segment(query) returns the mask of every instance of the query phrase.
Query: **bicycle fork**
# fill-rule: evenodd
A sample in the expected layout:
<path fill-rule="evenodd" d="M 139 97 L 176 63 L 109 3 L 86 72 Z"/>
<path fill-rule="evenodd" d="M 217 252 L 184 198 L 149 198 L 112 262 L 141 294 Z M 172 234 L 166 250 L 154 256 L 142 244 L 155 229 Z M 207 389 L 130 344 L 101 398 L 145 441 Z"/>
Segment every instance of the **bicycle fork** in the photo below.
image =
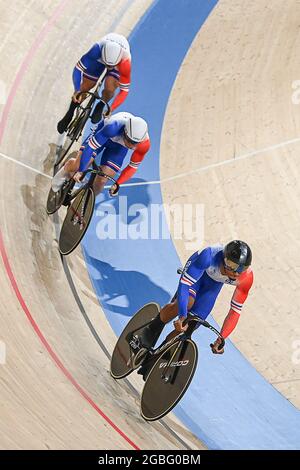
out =
<path fill-rule="evenodd" d="M 83 201 L 81 200 L 76 209 L 71 206 L 73 213 L 72 219 L 73 225 L 79 225 L 79 229 L 81 230 L 84 228 L 85 224 L 84 218 L 85 206 L 85 201 L 86 203 L 85 199 L 83 204 L 82 205 L 80 213 L 78 210 L 79 205 Z M 86 200 L 86 196 L 82 196 L 85 197 Z"/>
<path fill-rule="evenodd" d="M 172 355 L 171 356 L 164 369 L 164 371 L 161 377 L 164 382 L 169 382 L 173 383 L 175 378 L 177 374 L 176 373 L 177 368 L 175 366 L 174 369 L 174 374 L 167 375 L 167 373 L 179 349 L 182 344 L 182 340 L 181 342 L 180 340 Z"/>

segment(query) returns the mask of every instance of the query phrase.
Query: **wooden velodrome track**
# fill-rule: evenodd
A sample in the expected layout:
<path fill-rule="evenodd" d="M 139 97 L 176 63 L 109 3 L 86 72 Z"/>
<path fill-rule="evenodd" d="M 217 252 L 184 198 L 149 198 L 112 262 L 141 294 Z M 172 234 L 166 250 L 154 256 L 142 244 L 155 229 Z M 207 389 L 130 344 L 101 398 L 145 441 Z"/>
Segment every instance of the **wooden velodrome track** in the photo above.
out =
<path fill-rule="evenodd" d="M 0 448 L 133 448 L 185 448 L 185 443 L 194 448 L 201 448 L 201 444 L 172 416 L 166 420 L 166 426 L 145 424 L 139 416 L 137 398 L 128 385 L 112 383 L 108 373 L 109 361 L 103 349 L 111 353 L 115 339 L 90 285 L 79 249 L 70 261 L 71 274 L 84 309 L 96 330 L 93 339 L 71 290 L 58 255 L 53 222 L 46 216 L 44 208 L 49 179 L 6 159 L 10 157 L 49 175 L 55 151 L 55 125 L 66 104 L 66 99 L 71 90 L 70 72 L 79 54 L 105 33 L 113 29 L 127 35 L 149 4 L 151 0 L 67 1 L 24 2 L 20 0 L 8 6 L 0 20 L 3 40 L 1 44 L 1 79 L 7 87 L 9 99 L 4 106 L 0 131 L 1 199 L 1 231 L 8 260 L 0 269 L 1 293 L 0 340 L 6 341 L 7 361 L 0 369 L 1 405 Z M 242 0 L 221 0 L 196 38 L 179 74 L 172 93 L 166 115 L 161 148 L 161 175 L 163 180 L 178 175 L 179 179 L 163 183 L 164 202 L 199 202 L 205 204 L 205 243 L 214 243 L 236 237 L 249 241 L 254 253 L 255 285 L 233 339 L 240 350 L 261 373 L 294 403 L 299 406 L 299 365 L 292 363 L 293 341 L 300 338 L 298 275 L 300 263 L 299 245 L 297 152 L 300 142 L 286 143 L 299 133 L 299 107 L 292 104 L 292 82 L 298 79 L 297 59 L 299 55 L 297 19 L 300 7 L 297 1 L 275 0 L 270 4 L 264 0 L 247 3 L 247 14 Z M 231 289 L 224 289 L 218 304 L 216 319 L 221 321 L 227 310 Z M 90 403 L 56 364 L 52 349 L 90 399 Z M 51 346 L 50 355 L 33 327 L 33 318 Z M 189 255 L 183 242 L 174 240 L 183 261 Z M 97 405 L 125 435 L 114 429 L 92 405 Z M 100 349 L 94 337 L 100 337 L 104 345 Z M 244 160 L 223 162 L 244 155 Z M 217 169 L 209 166 L 215 163 L 221 163 Z M 132 384 L 138 388 L 139 384 L 133 377 Z"/>
<path fill-rule="evenodd" d="M 12 4 L 2 3 L 3 14 L 0 20 L 2 34 L 1 53 L 1 92 L 6 88 L 6 98 L 1 105 L 2 117 L 0 132 L 1 200 L 1 251 L 3 262 L 0 269 L 1 291 L 0 340 L 6 344 L 6 363 L 0 367 L 1 410 L 0 427 L 0 448 L 69 449 L 81 448 L 118 449 L 170 449 L 203 448 L 202 444 L 171 414 L 163 423 L 148 424 L 140 416 L 136 388 L 140 388 L 140 380 L 133 378 L 131 382 L 116 383 L 109 376 L 109 356 L 114 346 L 116 339 L 100 308 L 96 297 L 92 290 L 79 248 L 69 263 L 70 275 L 80 301 L 75 299 L 58 254 L 55 229 L 52 218 L 47 218 L 45 205 L 55 151 L 57 120 L 64 111 L 72 89 L 71 73 L 78 56 L 85 51 L 105 33 L 114 30 L 127 35 L 150 4 L 151 0 L 84 0 L 26 1 L 18 0 Z M 33 168 L 46 175 L 38 174 L 20 163 Z"/>
<path fill-rule="evenodd" d="M 299 20 L 300 14 L 300 2 L 292 0 L 257 0 L 250 2 L 239 0 L 221 0 L 212 12 L 193 43 L 176 79 L 165 117 L 160 154 L 161 174 L 162 184 L 164 203 L 204 203 L 204 244 L 213 244 L 239 238 L 248 241 L 253 250 L 254 286 L 244 308 L 240 322 L 232 337 L 233 342 L 264 377 L 299 408 L 300 404 L 300 363 L 299 359 L 300 317 L 299 313 L 300 297 L 299 281 L 300 271 L 300 223 L 299 212 L 300 190 L 299 180 L 300 124 L 300 105 L 292 104 L 293 82 L 300 79 L 299 59 L 300 51 Z M 223 322 L 233 290 L 224 287 L 214 309 L 215 320 Z M 173 240 L 183 262 L 191 253 L 186 250 L 184 240 Z"/>

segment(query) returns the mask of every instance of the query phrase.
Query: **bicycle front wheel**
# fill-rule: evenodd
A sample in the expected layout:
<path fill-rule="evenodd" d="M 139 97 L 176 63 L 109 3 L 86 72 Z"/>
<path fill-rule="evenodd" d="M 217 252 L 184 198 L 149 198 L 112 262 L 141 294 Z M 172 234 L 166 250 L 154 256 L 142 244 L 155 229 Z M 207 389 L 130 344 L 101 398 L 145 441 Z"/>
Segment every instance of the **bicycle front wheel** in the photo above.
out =
<path fill-rule="evenodd" d="M 55 166 L 59 166 L 65 159 L 67 155 L 71 149 L 73 145 L 80 137 L 89 118 L 91 108 L 87 108 L 82 110 L 80 114 L 76 117 L 74 119 L 71 123 L 67 132 L 66 141 L 65 145 L 61 150 L 59 154 L 55 163 Z"/>
<path fill-rule="evenodd" d="M 66 138 L 66 142 L 62 148 L 61 148 L 56 160 L 55 165 L 56 168 L 62 164 L 60 163 L 65 163 L 66 161 L 66 157 L 71 149 L 76 139 L 74 138 L 71 139 L 71 138 L 67 136 Z"/>
<path fill-rule="evenodd" d="M 198 352 L 196 344 L 189 338 L 184 341 L 175 341 L 158 359 L 154 364 L 148 376 L 142 393 L 141 402 L 141 414 L 144 419 L 148 421 L 154 421 L 163 417 L 173 409 L 185 393 L 194 375 L 196 369 L 198 358 Z"/>
<path fill-rule="evenodd" d="M 46 206 L 46 210 L 48 215 L 52 215 L 53 214 L 61 207 L 63 200 L 63 196 L 61 192 L 62 191 L 54 192 L 51 187 L 48 194 L 48 196 Z"/>
<path fill-rule="evenodd" d="M 95 195 L 93 190 L 90 186 L 86 188 L 83 188 L 75 198 L 69 207 L 61 229 L 59 240 L 59 250 L 62 255 L 68 255 L 77 247 L 87 230 L 92 217 L 95 203 Z"/>

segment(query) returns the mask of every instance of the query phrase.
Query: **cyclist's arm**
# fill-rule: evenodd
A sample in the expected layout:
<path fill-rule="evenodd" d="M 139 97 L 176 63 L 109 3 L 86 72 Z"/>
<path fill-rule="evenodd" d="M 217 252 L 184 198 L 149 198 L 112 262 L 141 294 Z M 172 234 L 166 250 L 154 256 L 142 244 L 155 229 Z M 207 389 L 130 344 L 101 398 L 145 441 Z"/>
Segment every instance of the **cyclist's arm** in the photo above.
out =
<path fill-rule="evenodd" d="M 250 290 L 253 283 L 253 273 L 251 269 L 243 275 L 241 280 L 234 292 L 231 302 L 231 306 L 228 314 L 224 321 L 221 331 L 222 337 L 226 338 L 230 335 L 235 328 L 239 320 L 242 307 L 248 296 Z"/>
<path fill-rule="evenodd" d="M 128 94 L 130 86 L 131 76 L 131 63 L 130 59 L 129 59 L 122 61 L 119 65 L 120 78 L 119 82 L 119 86 L 120 90 L 116 97 L 115 98 L 111 106 L 111 110 L 113 111 L 122 104 L 125 100 Z"/>
<path fill-rule="evenodd" d="M 107 124 L 91 135 L 86 144 L 81 147 L 82 153 L 81 157 L 79 170 L 80 172 L 84 171 L 88 168 L 91 163 L 92 159 L 100 152 L 102 146 L 106 143 L 109 138 L 117 135 L 120 130 L 120 124 L 116 121 L 110 120 Z"/>
<path fill-rule="evenodd" d="M 143 160 L 147 152 L 149 151 L 150 147 L 150 139 L 147 139 L 138 145 L 132 155 L 130 161 L 129 165 L 123 170 L 118 179 L 117 182 L 120 185 L 129 180 L 136 172 L 140 164 Z"/>
<path fill-rule="evenodd" d="M 81 146 L 80 151 L 82 152 L 80 158 L 80 163 L 78 171 L 81 172 L 87 170 L 96 156 L 96 152 L 89 147 L 89 145 L 85 146 Z"/>
<path fill-rule="evenodd" d="M 73 80 L 74 88 L 75 92 L 81 91 L 80 90 L 82 80 L 82 76 L 83 72 L 87 73 L 89 68 L 92 66 L 95 61 L 99 58 L 101 54 L 100 52 L 100 48 L 98 44 L 94 44 L 90 50 L 85 54 L 81 57 L 81 58 L 77 63 L 73 71 Z"/>
<path fill-rule="evenodd" d="M 209 247 L 201 251 L 201 253 L 192 261 L 195 255 L 195 254 L 190 258 L 186 264 L 187 268 L 185 268 L 180 280 L 178 290 L 178 304 L 179 310 L 178 314 L 179 318 L 187 317 L 188 310 L 189 290 L 201 277 L 205 271 L 211 264 L 212 259 L 211 248 Z"/>

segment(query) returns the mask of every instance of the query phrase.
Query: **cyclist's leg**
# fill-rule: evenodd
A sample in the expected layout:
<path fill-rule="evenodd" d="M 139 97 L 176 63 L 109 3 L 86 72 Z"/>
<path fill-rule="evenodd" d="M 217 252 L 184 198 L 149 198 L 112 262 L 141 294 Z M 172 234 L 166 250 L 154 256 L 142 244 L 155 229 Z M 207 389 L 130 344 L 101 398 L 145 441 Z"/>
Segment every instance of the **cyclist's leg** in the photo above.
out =
<path fill-rule="evenodd" d="M 107 74 L 104 84 L 104 88 L 103 88 L 101 97 L 105 102 L 109 102 L 113 97 L 117 88 L 119 87 L 119 75 L 117 71 L 113 70 Z"/>
<path fill-rule="evenodd" d="M 159 337 L 163 330 L 165 325 L 172 320 L 178 315 L 178 305 L 177 300 L 164 306 L 161 310 L 157 317 L 153 319 L 151 323 L 143 330 L 141 337 L 141 341 L 144 346 L 148 348 L 154 347 Z M 170 339 L 178 334 L 177 330 L 173 330 L 166 338 L 163 343 L 170 340 Z M 190 309 L 194 302 L 194 298 L 190 295 L 188 304 Z"/>
<path fill-rule="evenodd" d="M 52 179 L 52 190 L 55 192 L 59 191 L 59 190 L 63 185 L 66 180 L 68 180 L 78 171 L 80 163 L 80 159 L 81 151 L 78 151 L 76 157 L 74 158 L 70 158 L 54 176 Z"/>
<path fill-rule="evenodd" d="M 166 323 L 176 318 L 178 314 L 178 302 L 177 298 L 172 302 L 170 303 L 165 305 L 161 310 L 160 315 L 163 322 Z M 190 290 L 189 294 L 188 309 L 190 310 L 192 307 L 195 300 L 195 294 Z"/>
<path fill-rule="evenodd" d="M 81 90 L 79 91 L 84 93 L 90 91 L 96 84 L 98 79 L 92 79 L 88 78 L 85 76 L 83 76 L 83 78 L 80 89 Z"/>
<path fill-rule="evenodd" d="M 164 322 L 164 323 L 168 323 L 170 321 L 175 319 L 178 315 L 178 309 L 179 311 L 177 299 L 175 299 L 175 301 L 171 303 L 164 306 L 160 313 L 161 317 Z M 189 292 L 188 309 L 189 312 L 191 310 L 194 304 L 196 296 L 196 292 L 190 288 Z M 174 329 L 167 336 L 162 344 L 169 341 L 178 334 L 178 331 Z"/>
<path fill-rule="evenodd" d="M 79 103 L 74 101 L 73 96 L 67 112 L 63 118 L 59 121 L 57 125 L 57 129 L 60 134 L 62 134 L 65 132 L 73 117 L 75 109 L 79 106 L 80 102 L 84 99 L 83 95 Z M 97 81 L 98 80 L 88 78 L 84 76 L 83 76 L 80 88 L 80 92 L 86 92 L 92 89 L 95 85 Z"/>
<path fill-rule="evenodd" d="M 105 106 L 113 97 L 117 88 L 119 87 L 119 73 L 115 68 L 107 73 L 104 84 L 104 88 L 103 88 L 100 101 L 97 104 L 91 117 L 92 123 L 97 123 L 102 117 L 103 110 Z"/>
<path fill-rule="evenodd" d="M 178 314 L 178 305 L 177 300 L 168 304 L 163 307 L 159 315 L 143 330 L 141 340 L 142 344 L 148 347 L 154 347 L 158 339 L 164 328 L 165 324 L 174 319 Z M 143 380 L 146 380 L 148 374 L 154 362 L 150 360 L 145 361 L 137 372 L 139 374 L 143 376 Z M 178 331 L 174 330 L 169 333 L 162 343 L 161 346 L 168 342 L 174 337 L 178 335 Z M 193 306 L 195 299 L 194 295 L 190 295 L 189 298 L 188 306 L 189 310 Z"/>
<path fill-rule="evenodd" d="M 189 289 L 188 312 L 194 313 L 204 320 L 209 315 L 215 303 L 217 297 L 223 285 L 222 283 L 217 282 L 211 279 L 205 272 L 201 279 Z M 153 347 L 163 329 L 165 324 L 174 319 L 175 319 L 178 314 L 178 302 L 176 298 L 175 301 L 166 305 L 162 308 L 160 313 L 147 327 L 144 331 L 152 331 L 153 342 L 151 346 Z M 175 329 L 171 332 L 170 332 L 162 344 L 163 344 L 169 341 L 179 333 Z M 151 337 L 149 332 L 147 340 Z"/>
<path fill-rule="evenodd" d="M 103 190 L 104 186 L 108 183 L 108 181 L 105 177 L 97 176 L 95 180 L 93 188 L 94 188 L 95 194 L 96 195 L 100 194 Z M 111 166 L 101 165 L 101 168 L 104 173 L 109 176 L 114 177 L 115 173 L 115 170 L 112 170 Z"/>
<path fill-rule="evenodd" d="M 52 191 L 57 192 L 63 184 L 66 179 L 70 179 L 79 169 L 80 165 L 80 161 L 81 155 L 84 150 L 88 144 L 88 142 L 91 136 L 102 128 L 104 124 L 104 119 L 96 127 L 86 138 L 83 142 L 80 149 L 77 153 L 76 158 L 70 158 L 60 170 L 56 174 L 52 180 Z M 96 153 L 100 154 L 102 151 L 100 148 Z M 88 166 L 92 163 L 93 159 L 92 157 L 90 161 Z"/>

